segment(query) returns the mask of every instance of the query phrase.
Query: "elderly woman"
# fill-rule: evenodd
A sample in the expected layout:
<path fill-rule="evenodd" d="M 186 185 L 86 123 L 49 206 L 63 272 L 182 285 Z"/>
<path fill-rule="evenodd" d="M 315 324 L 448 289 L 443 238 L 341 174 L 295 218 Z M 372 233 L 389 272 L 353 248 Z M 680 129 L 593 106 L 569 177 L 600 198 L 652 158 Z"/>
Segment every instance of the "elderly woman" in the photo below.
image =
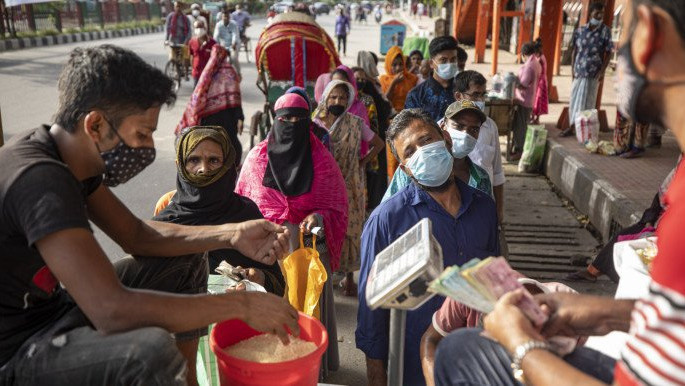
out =
<path fill-rule="evenodd" d="M 220 127 L 210 126 L 195 126 L 183 130 L 177 139 L 176 146 L 177 179 L 176 190 L 165 194 L 157 203 L 153 220 L 188 225 L 212 225 L 228 223 L 234 223 L 263 218 L 254 202 L 233 192 L 236 176 L 235 159 L 237 154 L 224 130 Z M 234 266 L 243 268 L 248 279 L 264 286 L 267 291 L 280 296 L 284 294 L 285 281 L 277 263 L 267 265 L 253 260 L 232 249 L 223 249 L 208 252 L 208 258 L 197 257 L 213 271 L 223 259 Z M 196 354 L 198 346 L 198 339 L 191 339 L 179 347 L 188 362 L 189 380 L 194 380 Z M 206 277 L 203 282 L 208 282 Z"/>
<path fill-rule="evenodd" d="M 333 155 L 345 179 L 347 195 L 349 202 L 349 218 L 347 230 L 340 259 L 340 272 L 345 273 L 346 278 L 342 285 L 346 296 L 356 296 L 356 286 L 353 281 L 352 273 L 359 268 L 360 260 L 360 241 L 363 222 L 365 218 L 365 169 L 368 162 L 375 157 L 384 147 L 383 141 L 358 117 L 347 112 L 354 101 L 356 93 L 353 85 L 348 82 L 333 79 L 323 91 L 322 101 L 315 112 L 315 121 L 329 131 Z M 361 141 L 369 143 L 368 153 L 360 154 Z"/>
<path fill-rule="evenodd" d="M 177 140 L 177 189 L 166 194 L 156 203 L 154 220 L 189 225 L 210 225 L 228 223 L 234 223 L 263 218 L 256 204 L 248 198 L 233 193 L 237 174 L 234 161 L 237 154 L 226 134 L 219 126 L 195 126 L 183 130 Z M 266 265 L 252 260 L 232 249 L 223 249 L 209 252 L 208 259 L 210 274 L 224 260 L 234 266 L 239 266 L 247 270 L 248 278 L 264 286 L 267 291 L 280 295 L 284 294 L 285 281 L 277 263 Z"/>
<path fill-rule="evenodd" d="M 274 106 L 276 118 L 268 138 L 257 145 L 248 153 L 237 183 L 236 192 L 250 198 L 256 203 L 264 217 L 289 228 L 291 237 L 290 244 L 292 252 L 299 247 L 299 231 L 308 234 L 313 227 L 324 227 L 324 240 L 317 240 L 316 246 L 329 278 L 324 286 L 320 302 L 320 317 L 329 334 L 329 345 L 322 362 L 324 374 L 337 370 L 339 363 L 336 321 L 331 280 L 332 272 L 338 268 L 348 217 L 348 203 L 343 176 L 333 157 L 310 130 L 311 124 L 309 104 L 297 93 L 287 93 L 276 101 Z M 305 242 L 311 246 L 311 238 Z"/>

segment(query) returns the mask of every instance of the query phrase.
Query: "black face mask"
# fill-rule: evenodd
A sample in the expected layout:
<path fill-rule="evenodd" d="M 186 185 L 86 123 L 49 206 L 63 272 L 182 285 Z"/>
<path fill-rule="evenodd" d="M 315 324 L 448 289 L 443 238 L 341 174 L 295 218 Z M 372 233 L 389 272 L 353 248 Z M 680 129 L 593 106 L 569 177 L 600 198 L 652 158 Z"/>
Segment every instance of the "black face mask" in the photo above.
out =
<path fill-rule="evenodd" d="M 364 80 L 365 81 L 357 81 L 357 85 L 359 90 L 363 90 L 365 89 L 368 82 Z"/>
<path fill-rule="evenodd" d="M 337 117 L 341 115 L 345 112 L 345 106 L 339 105 L 330 105 L 329 107 L 328 105 L 327 111 L 334 116 Z"/>

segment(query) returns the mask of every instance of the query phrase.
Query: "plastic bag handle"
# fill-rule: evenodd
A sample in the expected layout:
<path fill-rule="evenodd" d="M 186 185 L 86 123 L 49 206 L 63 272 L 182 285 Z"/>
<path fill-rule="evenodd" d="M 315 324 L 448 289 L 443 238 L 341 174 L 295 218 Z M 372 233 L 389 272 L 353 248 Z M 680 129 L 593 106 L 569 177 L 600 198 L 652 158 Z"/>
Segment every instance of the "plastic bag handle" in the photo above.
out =
<path fill-rule="evenodd" d="M 301 230 L 299 233 L 300 248 L 302 249 L 304 248 L 304 244 L 303 240 L 304 234 Z M 313 249 L 316 250 L 316 234 L 312 234 L 313 240 Z"/>

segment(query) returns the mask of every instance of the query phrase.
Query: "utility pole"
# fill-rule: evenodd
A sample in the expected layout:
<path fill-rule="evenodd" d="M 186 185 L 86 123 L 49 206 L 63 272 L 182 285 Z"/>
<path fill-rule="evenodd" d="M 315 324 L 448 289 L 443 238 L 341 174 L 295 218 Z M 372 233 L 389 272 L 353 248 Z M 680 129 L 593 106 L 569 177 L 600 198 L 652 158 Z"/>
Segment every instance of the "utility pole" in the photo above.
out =
<path fill-rule="evenodd" d="M 3 129 L 2 125 L 2 121 L 1 110 L 0 112 L 0 147 L 3 146 L 4 142 Z"/>

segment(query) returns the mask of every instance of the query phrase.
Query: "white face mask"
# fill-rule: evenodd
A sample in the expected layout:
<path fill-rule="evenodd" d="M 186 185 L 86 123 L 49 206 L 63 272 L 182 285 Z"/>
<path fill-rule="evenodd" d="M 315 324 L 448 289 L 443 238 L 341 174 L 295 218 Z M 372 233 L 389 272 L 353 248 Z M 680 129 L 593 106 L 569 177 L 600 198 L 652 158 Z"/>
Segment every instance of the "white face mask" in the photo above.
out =
<path fill-rule="evenodd" d="M 194 17 L 196 17 L 200 15 L 200 11 L 198 10 L 192 10 L 192 12 L 191 12 Z"/>
<path fill-rule="evenodd" d="M 202 28 L 195 28 L 194 31 L 195 35 L 198 36 L 202 37 L 206 35 L 207 32 L 206 29 Z"/>
<path fill-rule="evenodd" d="M 456 158 L 461 159 L 467 156 L 476 147 L 477 139 L 473 137 L 464 131 L 460 131 L 452 128 L 448 128 L 447 130 L 452 140 L 453 144 L 451 154 Z"/>
<path fill-rule="evenodd" d="M 434 63 L 437 65 L 436 72 L 439 77 L 444 80 L 449 80 L 453 78 L 457 75 L 459 71 L 458 67 L 456 63 Z"/>

